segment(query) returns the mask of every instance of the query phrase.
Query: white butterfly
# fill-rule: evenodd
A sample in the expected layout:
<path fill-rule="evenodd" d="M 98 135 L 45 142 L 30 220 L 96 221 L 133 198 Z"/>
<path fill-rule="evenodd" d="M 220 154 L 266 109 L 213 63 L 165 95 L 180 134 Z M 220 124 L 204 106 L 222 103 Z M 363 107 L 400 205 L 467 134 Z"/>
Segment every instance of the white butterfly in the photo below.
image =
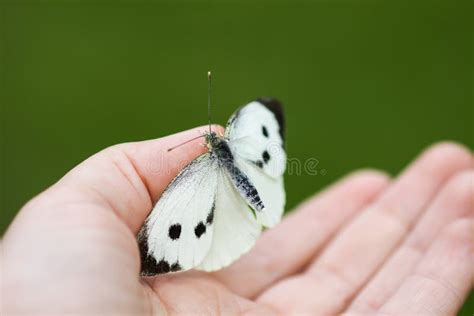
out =
<path fill-rule="evenodd" d="M 148 217 L 138 235 L 142 264 L 141 271 L 142 275 L 150 275 L 194 269 L 213 271 L 227 266 L 251 249 L 264 227 L 272 227 L 280 221 L 284 210 L 285 196 L 283 177 L 286 166 L 286 154 L 284 148 L 284 121 L 282 105 L 272 98 L 259 98 L 236 111 L 229 120 L 223 138 L 212 131 L 204 135 L 209 152 L 196 158 L 178 174 L 166 189 Z"/>

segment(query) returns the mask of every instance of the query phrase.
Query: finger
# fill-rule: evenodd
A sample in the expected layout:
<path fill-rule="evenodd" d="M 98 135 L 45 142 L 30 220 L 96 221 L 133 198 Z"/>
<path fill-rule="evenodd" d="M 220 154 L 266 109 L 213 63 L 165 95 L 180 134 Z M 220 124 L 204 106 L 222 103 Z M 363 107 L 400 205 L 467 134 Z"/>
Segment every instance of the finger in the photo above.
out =
<path fill-rule="evenodd" d="M 358 216 L 332 241 L 322 254 L 309 268 L 306 273 L 281 282 L 263 294 L 260 300 L 268 304 L 276 304 L 280 309 L 297 307 L 303 311 L 319 314 L 333 314 L 342 311 L 354 295 L 377 269 L 406 234 L 413 223 L 422 211 L 425 204 L 429 202 L 446 180 L 456 173 L 469 167 L 471 162 L 471 154 L 461 146 L 450 144 L 442 144 L 429 149 L 406 170 L 384 193 L 373 205 Z"/>
<path fill-rule="evenodd" d="M 378 310 L 389 297 L 396 291 L 407 275 L 409 275 L 442 229 L 452 222 L 460 218 L 465 217 L 474 216 L 474 196 L 472 190 L 472 181 L 474 178 L 474 171 L 470 170 L 456 175 L 450 180 L 430 206 L 413 231 L 395 253 L 351 304 L 347 312 L 366 313 L 373 313 Z"/>
<path fill-rule="evenodd" d="M 396 292 L 381 309 L 381 313 L 398 314 L 455 315 L 465 299 L 473 285 L 474 265 L 474 241 L 473 237 L 474 225 L 473 218 L 455 221 L 440 236 L 423 258 L 414 271 L 402 284 Z"/>
<path fill-rule="evenodd" d="M 158 139 L 139 142 L 121 144 L 110 147 L 92 156 L 73 169 L 54 185 L 27 204 L 21 213 L 20 218 L 32 211 L 38 210 L 42 211 L 41 218 L 52 219 L 59 209 L 64 213 L 66 208 L 77 209 L 80 204 L 80 209 L 71 213 L 83 215 L 87 211 L 95 212 L 97 208 L 105 209 L 114 211 L 133 233 L 137 232 L 154 204 L 173 177 L 189 162 L 205 150 L 200 144 L 203 140 L 197 139 L 170 152 L 167 149 L 200 135 L 208 127 L 201 127 Z M 85 209 L 84 204 L 91 206 Z M 50 211 L 55 214 L 45 214 Z"/>
<path fill-rule="evenodd" d="M 234 291 L 245 297 L 253 297 L 278 280 L 301 269 L 314 255 L 334 234 L 339 228 L 359 210 L 370 202 L 386 187 L 388 180 L 387 175 L 374 171 L 361 171 L 347 177 L 305 203 L 292 213 L 278 226 L 265 232 L 251 251 L 233 265 L 215 274 L 216 277 Z"/>

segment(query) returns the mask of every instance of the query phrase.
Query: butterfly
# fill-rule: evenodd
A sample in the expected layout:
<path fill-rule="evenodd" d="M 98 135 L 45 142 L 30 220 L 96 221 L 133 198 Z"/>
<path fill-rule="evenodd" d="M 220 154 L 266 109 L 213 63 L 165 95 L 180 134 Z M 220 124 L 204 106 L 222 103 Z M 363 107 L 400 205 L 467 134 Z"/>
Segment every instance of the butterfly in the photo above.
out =
<path fill-rule="evenodd" d="M 232 115 L 227 124 L 224 135 L 209 131 L 204 136 L 208 151 L 193 160 L 169 184 L 147 218 L 137 237 L 141 256 L 141 274 L 146 276 L 192 269 L 213 271 L 226 267 L 252 248 L 264 227 L 272 227 L 280 221 L 284 210 L 285 196 L 283 176 L 286 166 L 286 154 L 284 148 L 284 118 L 282 105 L 275 99 L 262 97 L 240 108 Z"/>

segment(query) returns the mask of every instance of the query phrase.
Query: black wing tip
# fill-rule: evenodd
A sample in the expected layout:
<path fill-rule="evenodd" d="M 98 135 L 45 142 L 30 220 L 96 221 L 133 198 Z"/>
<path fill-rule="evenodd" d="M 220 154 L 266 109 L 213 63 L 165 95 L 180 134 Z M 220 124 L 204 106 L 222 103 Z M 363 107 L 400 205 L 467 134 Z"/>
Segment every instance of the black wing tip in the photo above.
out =
<path fill-rule="evenodd" d="M 139 248 L 141 265 L 140 272 L 141 276 L 153 276 L 162 273 L 164 273 L 161 266 L 159 266 L 157 261 L 152 256 L 148 255 L 148 240 L 146 232 L 146 221 L 140 231 L 137 237 L 138 244 Z"/>
<path fill-rule="evenodd" d="M 172 264 L 163 259 L 158 262 L 156 260 L 153 256 L 148 255 L 148 239 L 145 231 L 146 229 L 146 223 L 145 223 L 139 233 L 137 237 L 138 244 L 139 248 L 141 265 L 140 272 L 141 276 L 153 276 L 161 274 L 165 274 L 171 272 L 177 272 L 183 269 L 182 268 L 178 261 Z"/>
<path fill-rule="evenodd" d="M 148 255 L 148 239 L 146 233 L 146 222 L 142 227 L 137 237 L 140 255 L 140 259 L 141 265 L 140 272 L 142 276 L 149 276 L 157 274 L 156 267 L 157 263 L 155 259 Z"/>
<path fill-rule="evenodd" d="M 281 102 L 276 99 L 272 97 L 263 96 L 256 99 L 256 101 L 262 104 L 263 105 L 273 113 L 279 124 L 281 133 L 282 139 L 284 139 L 285 127 L 285 123 L 283 106 Z"/>

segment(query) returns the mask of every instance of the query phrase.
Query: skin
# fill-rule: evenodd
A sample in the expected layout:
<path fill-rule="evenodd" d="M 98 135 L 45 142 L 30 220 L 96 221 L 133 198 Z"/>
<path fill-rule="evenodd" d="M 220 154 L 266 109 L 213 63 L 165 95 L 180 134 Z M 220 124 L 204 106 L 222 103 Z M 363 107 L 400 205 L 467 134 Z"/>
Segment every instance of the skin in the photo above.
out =
<path fill-rule="evenodd" d="M 274 228 L 266 231 L 251 251 L 229 267 L 214 273 L 187 272 L 145 279 L 139 277 L 139 255 L 135 235 L 166 186 L 185 164 L 206 150 L 198 140 L 168 153 L 166 149 L 197 135 L 204 127 L 155 140 L 112 146 L 91 157 L 73 169 L 56 183 L 24 206 L 8 229 L 2 241 L 2 309 L 5 314 L 80 315 L 112 314 L 116 315 L 207 314 L 296 314 L 324 315 L 342 313 L 347 315 L 372 314 L 404 314 L 455 315 L 473 286 L 474 264 L 473 156 L 465 147 L 451 143 L 437 144 L 426 150 L 394 180 L 380 171 L 368 170 L 354 172 L 306 201 Z"/>

